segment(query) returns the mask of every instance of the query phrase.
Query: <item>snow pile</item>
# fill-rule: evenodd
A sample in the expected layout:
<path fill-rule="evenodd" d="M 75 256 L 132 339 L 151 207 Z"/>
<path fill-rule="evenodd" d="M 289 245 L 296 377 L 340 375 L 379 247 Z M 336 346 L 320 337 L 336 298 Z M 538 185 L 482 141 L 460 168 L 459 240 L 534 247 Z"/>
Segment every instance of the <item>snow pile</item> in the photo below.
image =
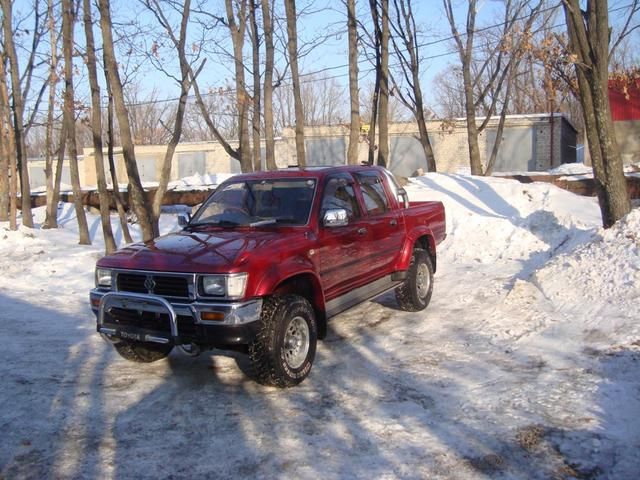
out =
<path fill-rule="evenodd" d="M 433 173 L 413 179 L 407 189 L 412 200 L 439 200 L 444 203 L 447 217 L 447 231 L 450 238 L 441 249 L 441 254 L 449 258 L 452 262 L 471 261 L 488 264 L 498 260 L 513 261 L 525 261 L 539 259 L 539 263 L 547 259 L 561 247 L 565 248 L 583 240 L 583 235 L 600 224 L 600 213 L 595 199 L 577 196 L 546 183 L 522 184 L 509 179 L 474 177 Z"/>
<path fill-rule="evenodd" d="M 593 170 L 591 166 L 586 165 L 583 163 L 567 163 L 559 166 L 553 169 L 548 170 L 548 173 L 552 175 L 579 175 L 592 174 Z"/>
<path fill-rule="evenodd" d="M 207 174 L 203 175 L 195 173 L 195 175 L 183 178 L 169 183 L 169 189 L 174 190 L 193 190 L 201 188 L 209 189 L 216 186 L 235 174 L 227 173 Z"/>
<path fill-rule="evenodd" d="M 570 252 L 555 257 L 542 268 L 534 273 L 534 280 L 548 298 L 562 304 L 564 309 L 582 310 L 586 301 L 591 307 L 589 312 L 596 317 L 606 310 L 610 315 L 612 309 L 622 312 L 635 312 L 640 301 L 640 209 L 636 208 L 623 219 L 607 230 L 602 229 L 597 234 L 593 234 L 590 241 L 579 246 Z"/>

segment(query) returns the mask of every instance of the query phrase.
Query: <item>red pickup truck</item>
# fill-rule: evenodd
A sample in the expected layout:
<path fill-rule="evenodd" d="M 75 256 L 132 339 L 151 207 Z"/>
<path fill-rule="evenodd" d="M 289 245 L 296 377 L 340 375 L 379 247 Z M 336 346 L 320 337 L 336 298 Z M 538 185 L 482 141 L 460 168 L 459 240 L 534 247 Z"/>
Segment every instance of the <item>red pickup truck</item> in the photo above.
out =
<path fill-rule="evenodd" d="M 390 172 L 380 167 L 348 166 L 342 167 L 295 168 L 234 176 L 220 185 L 191 218 L 181 218 L 182 230 L 148 242 L 132 244 L 96 262 L 96 288 L 90 292 L 90 303 L 97 318 L 97 329 L 128 361 L 151 362 L 166 357 L 175 345 L 192 356 L 207 348 L 238 349 L 248 353 L 257 382 L 283 387 L 299 384 L 309 373 L 315 356 L 317 339 L 325 338 L 328 318 L 394 288 L 398 304 L 405 311 L 423 310 L 431 299 L 436 261 L 436 247 L 445 237 L 445 213 L 441 202 L 410 202 Z"/>

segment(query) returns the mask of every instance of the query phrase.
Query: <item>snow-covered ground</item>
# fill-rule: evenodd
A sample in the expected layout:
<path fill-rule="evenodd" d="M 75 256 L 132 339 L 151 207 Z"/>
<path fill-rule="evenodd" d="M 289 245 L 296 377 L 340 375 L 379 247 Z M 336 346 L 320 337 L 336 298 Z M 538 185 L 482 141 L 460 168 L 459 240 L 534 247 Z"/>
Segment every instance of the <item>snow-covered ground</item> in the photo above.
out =
<path fill-rule="evenodd" d="M 594 199 L 576 196 L 548 184 L 521 184 L 507 179 L 430 174 L 412 180 L 407 188 L 412 199 L 440 199 L 446 204 L 449 236 L 440 248 L 433 301 L 424 313 L 399 312 L 391 293 L 332 319 L 328 339 L 320 343 L 313 371 L 303 385 L 284 391 L 257 385 L 245 376 L 246 362 L 242 355 L 214 352 L 193 359 L 175 352 L 166 360 L 142 366 L 124 361 L 95 334 L 95 321 L 88 305 L 88 291 L 93 285 L 93 268 L 102 251 L 99 218 L 89 217 L 94 246 L 79 246 L 72 207 L 61 208 L 61 230 L 22 229 L 13 233 L 0 223 L 0 373 L 0 478 L 45 478 L 477 478 L 636 478 L 640 469 L 640 209 L 606 232 L 599 228 L 599 209 Z M 177 228 L 174 215 L 163 216 L 162 231 Z M 43 209 L 36 209 L 37 221 L 42 221 Z"/>

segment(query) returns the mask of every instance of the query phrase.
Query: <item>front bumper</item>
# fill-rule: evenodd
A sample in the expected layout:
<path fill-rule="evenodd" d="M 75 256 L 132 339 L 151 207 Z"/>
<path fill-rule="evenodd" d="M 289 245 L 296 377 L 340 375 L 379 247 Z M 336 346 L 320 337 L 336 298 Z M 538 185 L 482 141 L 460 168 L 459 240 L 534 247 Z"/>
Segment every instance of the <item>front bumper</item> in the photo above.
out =
<path fill-rule="evenodd" d="M 97 318 L 97 331 L 111 337 L 141 341 L 175 345 L 195 343 L 217 347 L 247 345 L 256 335 L 262 306 L 262 299 L 255 299 L 244 302 L 201 302 L 183 303 L 171 301 L 156 295 L 94 289 L 90 293 L 91 307 Z M 219 319 L 213 320 L 202 319 L 212 314 Z"/>

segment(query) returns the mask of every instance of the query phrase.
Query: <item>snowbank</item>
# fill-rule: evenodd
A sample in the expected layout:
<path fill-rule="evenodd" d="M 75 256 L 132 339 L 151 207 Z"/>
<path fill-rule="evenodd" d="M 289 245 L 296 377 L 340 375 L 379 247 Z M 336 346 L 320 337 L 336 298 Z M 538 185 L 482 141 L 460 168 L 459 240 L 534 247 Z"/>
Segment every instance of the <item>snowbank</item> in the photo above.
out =
<path fill-rule="evenodd" d="M 632 341 L 640 335 L 640 324 L 637 320 L 638 305 L 640 304 L 640 209 L 636 208 L 623 219 L 607 230 L 602 229 L 590 236 L 589 240 L 570 251 L 557 256 L 535 272 L 533 279 L 547 298 L 554 302 L 561 311 L 584 314 L 584 325 L 590 325 L 616 335 L 620 341 L 627 339 Z M 612 325 L 610 320 L 623 316 L 622 324 L 616 320 Z"/>
<path fill-rule="evenodd" d="M 452 261 L 473 261 L 481 263 L 492 263 L 498 260 L 517 261 L 539 257 L 545 260 L 560 248 L 570 246 L 576 241 L 581 241 L 582 234 L 595 228 L 600 222 L 599 208 L 593 198 L 577 196 L 547 183 L 522 184 L 508 179 L 476 177 L 441 174 L 429 174 L 411 180 L 412 184 L 407 189 L 412 200 L 439 200 L 444 203 L 447 216 L 447 229 L 450 239 L 440 252 Z"/>

